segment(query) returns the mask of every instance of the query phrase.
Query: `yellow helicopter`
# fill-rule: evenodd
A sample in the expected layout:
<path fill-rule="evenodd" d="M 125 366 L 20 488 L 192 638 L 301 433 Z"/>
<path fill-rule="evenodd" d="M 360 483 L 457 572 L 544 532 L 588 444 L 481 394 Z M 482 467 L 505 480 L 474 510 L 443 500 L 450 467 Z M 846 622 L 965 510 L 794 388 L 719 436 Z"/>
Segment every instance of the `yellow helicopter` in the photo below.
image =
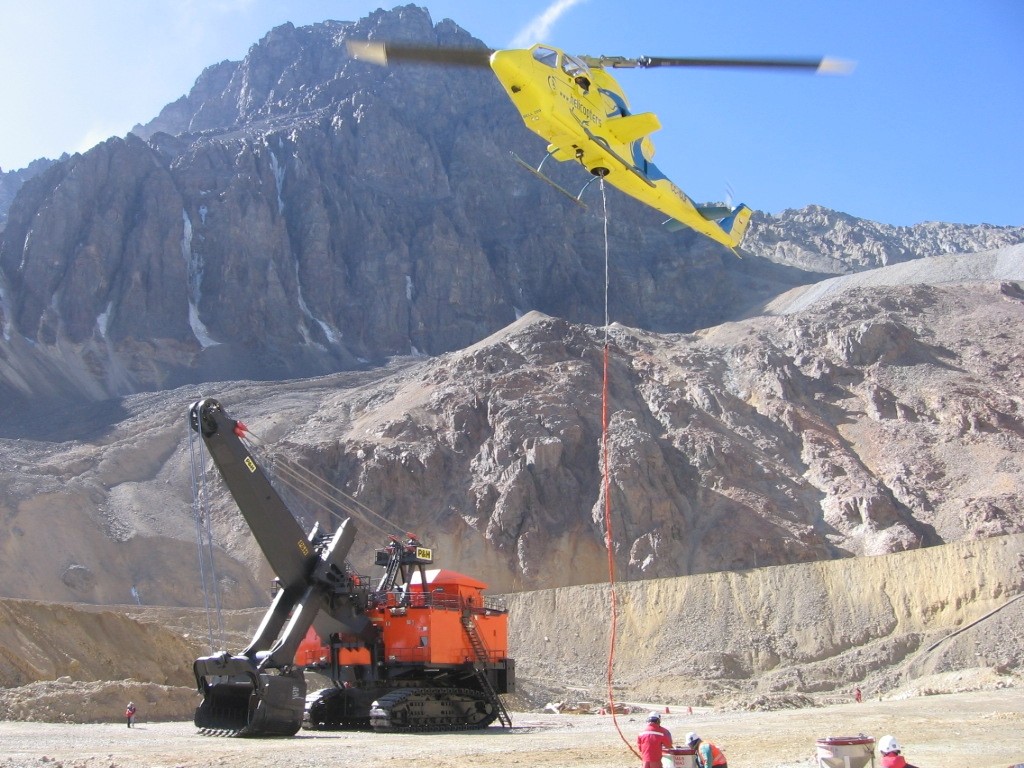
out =
<path fill-rule="evenodd" d="M 747 206 L 698 205 L 651 162 L 655 150 L 649 135 L 662 126 L 654 112 L 631 113 L 625 93 L 606 69 L 662 67 L 724 67 L 789 69 L 834 74 L 849 72 L 851 64 L 835 59 L 664 58 L 660 57 L 574 56 L 547 44 L 537 44 L 527 49 L 447 48 L 378 41 L 347 41 L 348 51 L 355 59 L 382 64 L 402 61 L 491 67 L 529 129 L 548 142 L 547 154 L 536 168 L 513 154 L 514 160 L 581 205 L 580 199 L 586 186 L 575 196 L 542 173 L 548 157 L 560 161 L 576 160 L 596 178 L 605 178 L 621 191 L 669 217 L 665 224 L 670 229 L 690 228 L 732 249 L 741 243 L 753 211 Z"/>

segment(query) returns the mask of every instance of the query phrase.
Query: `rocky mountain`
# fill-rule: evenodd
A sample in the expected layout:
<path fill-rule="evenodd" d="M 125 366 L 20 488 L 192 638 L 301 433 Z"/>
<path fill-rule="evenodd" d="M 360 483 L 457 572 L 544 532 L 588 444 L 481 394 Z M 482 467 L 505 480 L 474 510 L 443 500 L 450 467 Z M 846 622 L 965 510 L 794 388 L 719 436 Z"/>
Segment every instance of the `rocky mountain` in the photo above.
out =
<path fill-rule="evenodd" d="M 617 572 L 624 581 L 880 554 L 1024 531 L 1024 368 L 1017 339 L 1024 316 L 1024 245 L 995 252 L 924 260 L 935 279 L 863 287 L 858 273 L 809 303 L 804 296 L 781 297 L 765 314 L 687 334 L 660 334 L 616 324 L 605 330 L 533 312 L 472 346 L 433 358 L 396 359 L 388 369 L 282 382 L 205 384 L 56 411 L 19 413 L 20 440 L 0 440 L 0 512 L 7 523 L 0 537 L 7 564 L 3 588 L 12 597 L 107 603 L 127 602 L 132 584 L 147 603 L 193 606 L 201 593 L 196 557 L 186 407 L 199 396 L 215 396 L 260 439 L 253 451 L 268 469 L 292 462 L 360 502 L 354 513 L 362 531 L 351 559 L 365 565 L 386 534 L 414 530 L 434 547 L 444 565 L 477 575 L 499 592 L 587 584 L 606 579 L 605 510 L 610 509 Z M 270 575 L 231 499 L 221 491 L 211 508 L 225 606 L 261 605 Z M 605 345 L 608 350 L 608 500 L 602 482 L 602 395 Z M 299 497 L 293 507 L 305 522 L 334 523 L 321 503 L 312 508 Z M 1003 278 L 981 280 L 979 261 L 993 265 Z"/>
<path fill-rule="evenodd" d="M 386 37 L 481 46 L 452 22 L 433 24 L 426 10 L 409 6 L 354 22 L 327 22 L 300 30 L 288 24 L 271 32 L 239 63 L 218 65 L 203 73 L 189 97 L 167 109 L 138 135 L 112 139 L 26 182 L 11 206 L 1 245 L 4 389 L 10 395 L 104 397 L 214 378 L 276 378 L 364 367 L 398 354 L 435 354 L 469 345 L 532 309 L 588 322 L 601 318 L 603 244 L 597 214 L 576 211 L 508 160 L 509 149 L 530 158 L 542 151 L 488 72 L 379 67 L 351 60 L 344 51 L 346 38 Z M 615 251 L 629 255 L 617 308 L 622 319 L 644 326 L 698 325 L 719 310 L 699 296 L 711 291 L 729 305 L 758 283 L 769 284 L 792 271 L 743 267 L 725 275 L 721 261 L 734 258 L 709 244 L 660 232 L 645 211 L 624 201 L 614 232 Z M 678 277 L 683 271 L 714 275 L 700 291 Z M 655 292 L 657 283 L 677 288 Z"/>
<path fill-rule="evenodd" d="M 214 64 L 199 76 L 192 90 L 125 138 L 113 138 L 20 181 L 0 237 L 0 395 L 7 413 L 44 401 L 96 400 L 212 379 L 277 379 L 377 366 L 393 355 L 446 353 L 473 344 L 531 310 L 583 324 L 603 321 L 603 243 L 598 205 L 584 213 L 509 161 L 509 150 L 529 159 L 544 152 L 488 72 L 416 67 L 379 68 L 349 59 L 344 41 L 372 37 L 472 46 L 483 45 L 447 19 L 435 25 L 425 9 L 407 5 L 357 21 L 277 27 L 251 48 L 243 61 Z M 943 226 L 941 238 L 927 225 L 902 231 L 818 209 L 757 217 L 744 259 L 694 234 L 662 232 L 657 215 L 615 192 L 610 202 L 611 315 L 626 325 L 662 332 L 686 332 L 736 318 L 748 307 L 827 273 L 939 252 L 1021 242 L 1022 228 Z M 578 168 L 553 168 L 556 178 L 573 189 L 583 182 Z"/>
<path fill-rule="evenodd" d="M 985 224 L 973 225 L 927 222 L 910 227 L 899 227 L 865 220 L 818 206 L 812 205 L 800 210 L 787 210 L 776 216 L 756 215 L 753 220 L 751 236 L 744 242 L 744 248 L 752 254 L 772 261 L 819 273 L 846 274 L 944 254 L 989 251 L 1024 242 L 1024 227 L 1004 227 Z"/>
<path fill-rule="evenodd" d="M 8 211 L 17 193 L 26 181 L 43 172 L 57 161 L 45 158 L 41 158 L 31 162 L 26 168 L 15 170 L 5 171 L 0 167 L 0 233 L 2 233 L 6 223 Z"/>
<path fill-rule="evenodd" d="M 932 223 L 896 228 L 814 206 L 756 218 L 740 258 L 692 235 L 663 233 L 649 211 L 612 195 L 610 326 L 604 329 L 601 222 L 510 167 L 505 153 L 535 156 L 539 149 L 490 78 L 479 73 L 373 69 L 345 57 L 344 39 L 373 36 L 481 45 L 461 29 L 410 5 L 357 21 L 274 29 L 240 62 L 223 62 L 204 71 L 192 91 L 135 131 L 86 152 L 0 176 L 0 619 L 0 716 L 102 722 L 129 697 L 145 702 L 148 718 L 186 718 L 195 701 L 189 662 L 214 640 L 195 539 L 201 521 L 212 530 L 217 604 L 225 611 L 229 648 L 242 648 L 266 604 L 271 573 L 233 502 L 214 475 L 204 489 L 207 519 L 197 519 L 192 497 L 205 463 L 185 419 L 188 404 L 211 395 L 250 426 L 256 458 L 275 478 L 299 465 L 339 507 L 280 488 L 305 527 L 352 513 L 359 530 L 351 564 L 366 571 L 385 534 L 413 530 L 434 549 L 440 565 L 474 574 L 508 597 L 523 702 L 566 692 L 601 700 L 609 636 L 606 538 L 610 529 L 619 613 L 616 689 L 632 698 L 747 708 L 834 701 L 855 683 L 875 695 L 920 682 L 918 692 L 1019 684 L 1024 532 L 1024 364 L 1018 344 L 1024 313 L 1024 228 Z M 553 170 L 571 187 L 574 168 Z M 702 632 L 683 630 L 699 615 Z"/>
<path fill-rule="evenodd" d="M 134 133 L 56 162 L 21 185 L 0 238 L 0 509 L 8 595 L 47 600 L 125 602 L 130 587 L 154 604 L 189 605 L 197 600 L 186 405 L 213 394 L 268 441 L 267 460 L 293 459 L 379 513 L 398 530 L 416 529 L 456 565 L 504 590 L 583 584 L 603 580 L 605 499 L 602 485 L 603 229 L 597 210 L 583 212 L 508 163 L 507 150 L 532 157 L 539 148 L 488 73 L 415 68 L 378 69 L 346 57 L 346 38 L 383 37 L 482 45 L 448 20 L 435 25 L 425 10 L 410 5 L 355 21 L 273 29 L 241 62 L 222 62 L 202 74 L 191 92 Z M 661 232 L 652 213 L 618 196 L 610 219 L 609 478 L 617 566 L 626 578 L 662 577 L 889 552 L 1022 530 L 1020 312 L 1024 228 L 929 224 L 897 229 L 815 207 L 756 218 L 743 259 L 695 235 Z M 213 511 L 223 562 L 219 575 L 228 606 L 261 604 L 269 573 L 230 500 L 222 495 Z M 353 559 L 366 562 L 377 536 L 369 525 Z M 933 254 L 990 247 L 998 250 L 955 256 Z M 573 168 L 555 168 L 572 185 Z"/>

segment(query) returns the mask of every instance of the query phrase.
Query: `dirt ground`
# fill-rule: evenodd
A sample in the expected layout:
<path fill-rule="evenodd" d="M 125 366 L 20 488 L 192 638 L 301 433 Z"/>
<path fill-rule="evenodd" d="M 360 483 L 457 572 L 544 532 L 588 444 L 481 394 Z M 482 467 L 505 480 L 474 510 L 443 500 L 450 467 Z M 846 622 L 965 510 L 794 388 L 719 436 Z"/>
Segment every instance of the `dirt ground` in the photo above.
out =
<path fill-rule="evenodd" d="M 120 721 L 95 725 L 0 721 L 1 767 L 108 768 L 223 766 L 240 768 L 301 767 L 331 764 L 383 768 L 410 765 L 437 768 L 475 768 L 479 766 L 583 766 L 591 768 L 623 768 L 641 764 L 620 737 L 611 716 L 514 713 L 511 731 L 493 727 L 482 733 L 409 735 L 304 731 L 290 739 L 246 740 L 203 737 L 187 722 L 147 723 L 143 711 L 133 731 Z M 1024 764 L 1024 692 L 1020 688 L 939 695 L 766 712 L 671 711 L 662 720 L 679 740 L 691 729 L 724 748 L 732 768 L 744 766 L 813 768 L 816 764 L 815 739 L 832 736 L 896 734 L 909 761 L 923 768 L 981 768 Z M 644 714 L 617 715 L 617 724 L 631 744 L 643 726 Z"/>

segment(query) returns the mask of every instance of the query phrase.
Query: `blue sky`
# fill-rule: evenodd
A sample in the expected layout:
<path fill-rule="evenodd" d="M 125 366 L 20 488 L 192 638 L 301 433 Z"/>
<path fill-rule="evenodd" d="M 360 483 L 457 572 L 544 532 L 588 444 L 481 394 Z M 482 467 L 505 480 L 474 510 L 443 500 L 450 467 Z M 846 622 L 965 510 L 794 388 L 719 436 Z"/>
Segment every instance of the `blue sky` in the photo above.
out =
<path fill-rule="evenodd" d="M 733 198 L 770 213 L 814 203 L 884 223 L 906 225 L 930 220 L 1024 226 L 1024 3 L 1017 0 L 902 0 L 734 0 L 728 4 L 689 0 L 527 0 L 499 3 L 488 0 L 441 0 L 425 3 L 435 22 L 449 17 L 492 47 L 509 47 L 526 40 L 543 41 L 583 55 L 831 55 L 857 60 L 855 73 L 844 78 L 772 73 L 707 71 L 625 71 L 619 76 L 635 111 L 656 111 L 664 127 L 653 136 L 660 168 L 698 201 Z M 0 0 L 0 168 L 13 171 L 37 157 L 80 151 L 154 117 L 165 104 L 186 93 L 204 67 L 224 59 L 238 59 L 271 28 L 287 21 L 302 25 L 329 19 L 351 20 L 393 3 L 247 0 L 33 0 Z"/>

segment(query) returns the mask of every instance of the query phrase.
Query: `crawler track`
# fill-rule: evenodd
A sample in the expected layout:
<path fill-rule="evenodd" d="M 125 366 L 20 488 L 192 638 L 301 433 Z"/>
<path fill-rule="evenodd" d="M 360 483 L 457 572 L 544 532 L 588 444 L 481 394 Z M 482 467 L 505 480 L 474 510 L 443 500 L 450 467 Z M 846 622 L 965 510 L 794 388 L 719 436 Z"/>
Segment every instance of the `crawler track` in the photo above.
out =
<path fill-rule="evenodd" d="M 380 698 L 370 710 L 370 725 L 377 732 L 412 732 L 477 730 L 485 728 L 497 718 L 498 712 L 482 691 L 465 688 L 418 687 L 395 690 Z"/>

